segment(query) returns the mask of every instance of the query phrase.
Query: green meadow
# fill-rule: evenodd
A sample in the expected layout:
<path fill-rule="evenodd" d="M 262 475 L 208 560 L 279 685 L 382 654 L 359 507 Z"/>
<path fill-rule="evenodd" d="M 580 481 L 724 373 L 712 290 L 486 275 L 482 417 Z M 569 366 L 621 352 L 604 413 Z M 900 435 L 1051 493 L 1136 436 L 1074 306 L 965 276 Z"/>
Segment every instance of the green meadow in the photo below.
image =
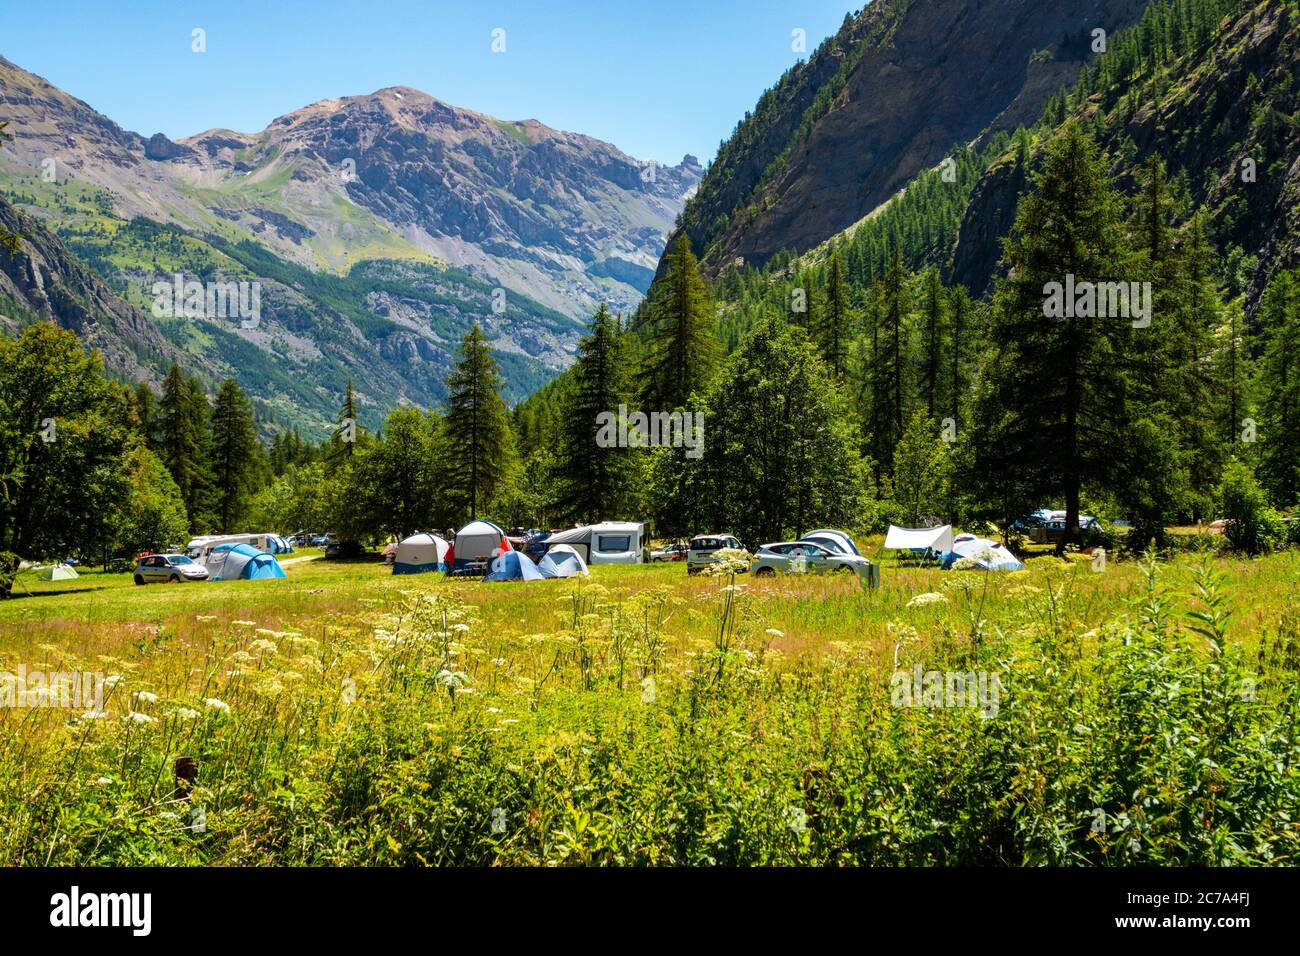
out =
<path fill-rule="evenodd" d="M 1085 561 L 1038 557 L 1017 573 L 950 572 L 886 565 L 877 592 L 843 577 L 687 576 L 681 564 L 595 568 L 587 580 L 489 584 L 430 575 L 394 577 L 379 563 L 331 563 L 310 552 L 287 560 L 285 580 L 134 587 L 129 575 L 87 572 L 75 581 L 40 582 L 26 571 L 0 610 L 0 672 L 105 675 L 104 701 L 57 707 L 59 687 L 0 713 L 0 864 L 434 865 L 673 864 L 1095 865 L 1295 863 L 1300 836 L 1296 730 L 1300 663 L 1300 553 L 1285 552 L 1253 560 L 1183 555 L 1167 562 L 1113 561 L 1099 574 Z"/>

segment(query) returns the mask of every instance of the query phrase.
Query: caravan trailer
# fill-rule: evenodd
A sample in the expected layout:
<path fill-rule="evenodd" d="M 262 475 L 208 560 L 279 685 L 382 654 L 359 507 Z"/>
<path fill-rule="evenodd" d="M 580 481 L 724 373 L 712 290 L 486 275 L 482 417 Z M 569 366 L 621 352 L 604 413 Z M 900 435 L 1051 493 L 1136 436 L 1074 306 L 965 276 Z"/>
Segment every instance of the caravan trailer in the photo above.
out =
<path fill-rule="evenodd" d="M 293 550 L 278 535 L 267 533 L 250 533 L 196 537 L 189 542 L 186 548 L 186 554 L 195 561 L 206 566 L 209 558 L 215 548 L 224 544 L 234 545 L 249 544 L 262 551 L 274 554 Z"/>
<path fill-rule="evenodd" d="M 643 562 L 642 540 L 644 533 L 644 524 L 636 522 L 602 522 L 555 533 L 546 538 L 544 543 L 547 549 L 554 545 L 565 544 L 573 547 L 588 565 L 609 564 L 634 564 Z"/>

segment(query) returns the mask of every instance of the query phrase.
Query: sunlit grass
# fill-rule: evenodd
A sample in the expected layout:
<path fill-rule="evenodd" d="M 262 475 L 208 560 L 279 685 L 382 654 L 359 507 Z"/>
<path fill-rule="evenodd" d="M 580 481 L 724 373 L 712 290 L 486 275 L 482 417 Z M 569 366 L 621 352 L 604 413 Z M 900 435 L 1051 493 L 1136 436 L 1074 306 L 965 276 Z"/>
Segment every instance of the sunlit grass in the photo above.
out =
<path fill-rule="evenodd" d="M 1300 556 L 1289 552 L 1254 561 L 1181 558 L 1159 569 L 1158 589 L 1137 562 L 1113 562 L 1099 575 L 1086 562 L 1036 558 L 1025 573 L 988 574 L 887 567 L 879 591 L 864 590 L 853 577 L 689 578 L 681 564 L 594 568 L 590 580 L 492 584 L 427 575 L 394 577 L 382 563 L 327 563 L 315 552 L 286 559 L 286 580 L 135 586 L 128 576 L 85 571 L 75 582 L 40 582 L 27 572 L 0 611 L 0 670 L 95 671 L 120 677 L 100 717 L 57 709 L 0 710 L 0 863 L 1038 862 L 1257 862 L 1294 859 L 1297 825 L 1278 809 L 1300 793 L 1295 735 L 1300 622 L 1292 605 L 1300 582 Z M 890 707 L 889 677 L 914 665 L 1000 673 L 1008 686 L 1000 716 Z M 192 795 L 173 779 L 177 757 L 192 757 L 199 769 Z M 1094 812 L 1123 821 L 1123 833 L 1089 830 Z M 188 829 L 193 806 L 203 807 L 204 832 Z"/>

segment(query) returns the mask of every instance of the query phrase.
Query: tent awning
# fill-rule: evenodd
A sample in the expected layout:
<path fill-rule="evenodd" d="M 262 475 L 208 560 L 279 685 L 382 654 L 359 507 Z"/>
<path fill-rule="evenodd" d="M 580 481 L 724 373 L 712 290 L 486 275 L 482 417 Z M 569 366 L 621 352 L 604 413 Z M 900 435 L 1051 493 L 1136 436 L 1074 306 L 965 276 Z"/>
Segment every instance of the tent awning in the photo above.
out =
<path fill-rule="evenodd" d="M 941 552 L 951 551 L 953 544 L 953 530 L 950 524 L 935 528 L 917 529 L 908 529 L 890 525 L 883 547 L 887 549 L 914 550 L 924 550 L 928 549 Z"/>

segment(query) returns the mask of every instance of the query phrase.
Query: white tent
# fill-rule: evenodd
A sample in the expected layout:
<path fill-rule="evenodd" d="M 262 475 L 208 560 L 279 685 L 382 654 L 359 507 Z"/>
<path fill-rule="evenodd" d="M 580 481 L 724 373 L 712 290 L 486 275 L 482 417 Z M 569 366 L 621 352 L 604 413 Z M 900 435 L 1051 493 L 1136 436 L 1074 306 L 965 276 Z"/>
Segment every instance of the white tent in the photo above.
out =
<path fill-rule="evenodd" d="M 994 541 L 966 534 L 957 537 L 951 551 L 943 557 L 942 567 L 951 568 L 963 559 L 968 559 L 982 570 L 1022 570 L 1026 567 L 1006 548 Z"/>
<path fill-rule="evenodd" d="M 450 544 L 438 535 L 427 533 L 418 533 L 402 540 L 396 549 L 393 567 L 393 574 L 409 574 L 447 570 L 446 557 Z"/>
<path fill-rule="evenodd" d="M 58 563 L 49 567 L 39 575 L 39 579 L 44 581 L 65 580 L 77 579 L 79 576 L 71 566 L 63 563 Z"/>
<path fill-rule="evenodd" d="M 922 529 L 908 529 L 890 525 L 883 547 L 887 549 L 907 550 L 923 552 L 927 550 L 939 553 L 951 552 L 953 545 L 953 530 L 951 525 Z"/>
<path fill-rule="evenodd" d="M 538 568 L 546 578 L 559 578 L 589 574 L 587 566 L 579 552 L 569 545 L 559 544 L 551 547 L 538 564 Z"/>
<path fill-rule="evenodd" d="M 846 554 L 859 554 L 857 547 L 850 537 L 844 532 L 832 529 L 819 529 L 805 533 L 800 539 L 806 541 L 822 544 L 830 550 Z"/>
<path fill-rule="evenodd" d="M 495 557 L 506 551 L 513 550 L 501 528 L 492 522 L 480 519 L 470 522 L 457 532 L 452 549 L 452 559 L 456 573 L 463 573 L 473 565 Z"/>

